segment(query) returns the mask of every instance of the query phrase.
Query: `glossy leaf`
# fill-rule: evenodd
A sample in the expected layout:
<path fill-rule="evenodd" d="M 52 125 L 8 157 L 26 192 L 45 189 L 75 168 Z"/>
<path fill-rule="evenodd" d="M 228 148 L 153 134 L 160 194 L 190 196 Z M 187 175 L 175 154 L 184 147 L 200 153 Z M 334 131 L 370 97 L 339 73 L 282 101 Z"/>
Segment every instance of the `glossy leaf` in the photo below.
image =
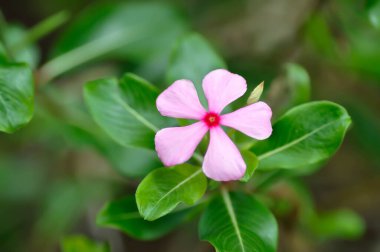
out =
<path fill-rule="evenodd" d="M 165 117 L 160 116 L 155 107 L 155 101 L 158 95 L 158 91 L 156 88 L 140 78 L 132 74 L 127 74 L 119 81 L 112 79 L 101 79 L 87 83 L 84 90 L 84 95 L 86 103 L 92 116 L 98 125 L 114 139 L 115 141 L 124 146 L 141 147 L 154 149 L 154 137 L 155 133 L 158 129 L 156 125 L 162 126 L 162 122 L 165 121 Z"/>
<path fill-rule="evenodd" d="M 82 235 L 77 235 L 73 236 L 69 236 L 64 238 L 61 244 L 62 250 L 62 252 L 110 252 L 109 248 L 106 244 L 102 243 L 95 242 Z"/>
<path fill-rule="evenodd" d="M 242 151 L 241 153 L 245 162 L 247 166 L 245 174 L 240 180 L 244 182 L 246 182 L 251 178 L 255 171 L 258 166 L 258 160 L 256 156 L 256 155 L 249 151 Z"/>
<path fill-rule="evenodd" d="M 143 240 L 151 240 L 156 239 L 165 235 L 186 221 L 190 216 L 194 209 L 187 209 L 179 210 L 154 221 L 147 221 L 142 218 L 137 208 L 136 201 L 134 196 L 129 196 L 122 199 L 108 202 L 99 213 L 96 220 L 97 225 L 104 227 L 114 228 L 122 231 L 132 237 Z"/>
<path fill-rule="evenodd" d="M 337 150 L 341 144 L 347 129 L 352 122 L 346 110 L 341 106 L 331 102 L 325 101 L 305 103 L 290 110 L 281 117 L 273 126 L 273 133 L 269 139 L 259 142 L 250 149 L 257 155 L 260 162 L 259 169 L 276 169 L 278 168 L 291 169 L 311 167 L 318 165 L 330 158 Z"/>
<path fill-rule="evenodd" d="M 157 169 L 148 174 L 140 184 L 137 189 L 136 196 L 137 205 L 140 213 L 146 220 L 155 220 L 171 212 L 178 204 L 182 202 L 188 205 L 192 205 L 202 197 L 206 190 L 207 186 L 207 180 L 200 169 L 201 168 L 186 164 L 182 164 L 171 168 L 163 168 Z"/>
<path fill-rule="evenodd" d="M 199 34 L 192 33 L 187 35 L 180 39 L 175 49 L 174 49 L 167 73 L 167 84 L 170 85 L 175 81 L 181 79 L 188 79 L 193 81 L 199 96 L 202 103 L 205 103 L 202 87 L 202 80 L 206 74 L 215 69 L 222 68 L 226 68 L 226 65 L 222 58 L 218 55 L 208 42 Z"/>
<path fill-rule="evenodd" d="M 222 195 L 216 198 L 210 203 L 202 217 L 199 226 L 200 239 L 209 241 L 215 248 L 217 252 L 249 252 L 253 251 L 260 252 L 276 252 L 278 232 L 277 224 L 275 219 L 268 209 L 251 196 L 242 193 L 228 192 L 222 189 Z"/>
<path fill-rule="evenodd" d="M 12 133 L 26 124 L 31 120 L 34 110 L 34 83 L 32 73 L 29 67 L 24 64 L 11 64 L 7 65 L 0 65 L 0 131 L 8 133 Z"/>

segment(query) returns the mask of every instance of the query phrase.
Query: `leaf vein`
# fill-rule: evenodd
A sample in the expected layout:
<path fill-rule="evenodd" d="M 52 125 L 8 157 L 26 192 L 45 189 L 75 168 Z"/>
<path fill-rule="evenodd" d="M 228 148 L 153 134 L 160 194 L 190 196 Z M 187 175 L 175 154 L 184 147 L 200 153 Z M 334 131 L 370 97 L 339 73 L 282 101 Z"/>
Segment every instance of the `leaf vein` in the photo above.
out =
<path fill-rule="evenodd" d="M 196 176 L 201 173 L 201 171 L 203 170 L 199 169 L 190 176 L 184 180 L 179 183 L 174 187 L 162 196 L 156 203 L 153 208 L 151 208 L 147 215 L 146 213 L 145 219 L 149 219 L 148 218 L 158 207 L 160 202 L 167 197 L 173 192 L 181 186 L 189 181 Z"/>
<path fill-rule="evenodd" d="M 245 252 L 245 248 L 244 246 L 243 239 L 242 239 L 238 224 L 234 211 L 230 197 L 226 189 L 222 188 L 222 193 L 223 199 L 226 205 L 227 210 L 231 220 L 233 226 L 236 234 L 239 241 L 239 244 L 242 249 L 242 252 Z"/>
<path fill-rule="evenodd" d="M 340 119 L 339 120 L 335 120 L 322 126 L 321 126 L 314 130 L 292 141 L 280 147 L 267 152 L 263 154 L 257 156 L 257 157 L 260 161 L 271 156 L 276 154 L 291 147 L 296 144 L 301 142 L 311 136 L 329 126 L 339 121 Z"/>

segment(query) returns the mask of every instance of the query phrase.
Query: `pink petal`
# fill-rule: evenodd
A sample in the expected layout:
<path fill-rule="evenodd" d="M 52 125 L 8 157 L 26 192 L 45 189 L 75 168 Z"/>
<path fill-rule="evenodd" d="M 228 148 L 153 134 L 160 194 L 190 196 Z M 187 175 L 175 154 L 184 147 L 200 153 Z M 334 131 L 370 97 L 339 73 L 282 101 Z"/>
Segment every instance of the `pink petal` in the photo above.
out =
<path fill-rule="evenodd" d="M 206 112 L 200 102 L 198 97 L 197 92 L 192 82 L 188 80 L 177 80 L 169 87 L 160 94 L 157 99 L 156 104 L 159 111 L 163 116 L 173 117 L 177 118 L 194 119 L 199 120 L 204 116 Z"/>
<path fill-rule="evenodd" d="M 266 139 L 271 135 L 272 131 L 271 119 L 272 113 L 271 109 L 266 103 L 262 102 L 257 102 L 245 107 L 239 109 L 235 111 L 221 116 L 221 124 L 238 130 L 251 137 L 260 140 Z"/>
<path fill-rule="evenodd" d="M 165 166 L 171 166 L 183 163 L 190 159 L 199 143 L 209 128 L 202 122 L 198 122 L 191 125 L 183 127 L 178 127 L 166 128 L 158 131 L 155 137 L 155 146 L 159 157 Z"/>
<path fill-rule="evenodd" d="M 204 158 L 203 167 L 203 171 L 207 177 L 211 178 L 218 181 L 224 181 L 237 180 L 244 176 L 246 168 L 246 165 L 239 151 L 235 145 L 231 140 L 226 134 L 221 127 L 215 127 L 210 129 L 210 142 L 206 154 Z"/>
<path fill-rule="evenodd" d="M 229 104 L 240 97 L 246 92 L 247 88 L 246 82 L 244 78 L 236 74 L 230 73 L 229 71 L 222 69 L 217 69 L 207 74 L 203 80 L 203 88 L 206 97 L 208 101 L 209 111 L 212 112 L 219 113 Z"/>

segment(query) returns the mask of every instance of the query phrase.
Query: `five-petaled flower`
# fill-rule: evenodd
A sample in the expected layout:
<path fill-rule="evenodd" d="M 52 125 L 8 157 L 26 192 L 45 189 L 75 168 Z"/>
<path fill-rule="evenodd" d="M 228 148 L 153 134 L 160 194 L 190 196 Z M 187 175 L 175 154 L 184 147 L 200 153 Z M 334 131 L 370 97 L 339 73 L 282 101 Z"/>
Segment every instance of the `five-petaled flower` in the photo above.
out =
<path fill-rule="evenodd" d="M 202 85 L 208 104 L 208 112 L 204 109 L 198 98 L 197 92 L 192 82 L 188 80 L 177 80 L 158 96 L 156 104 L 161 115 L 170 117 L 197 120 L 199 121 L 188 126 L 166 128 L 158 131 L 155 137 L 156 150 L 161 161 L 167 166 L 171 166 L 183 163 L 190 159 L 198 145 L 206 133 L 210 130 L 210 138 L 209 145 L 204 158 L 202 169 L 206 176 L 217 181 L 224 181 L 237 180 L 243 177 L 246 169 L 246 165 L 238 149 L 220 126 L 226 126 L 238 130 L 251 137 L 260 140 L 268 138 L 272 132 L 271 120 L 272 112 L 269 106 L 263 102 L 257 102 L 227 114 L 221 114 L 222 110 L 229 104 L 240 97 L 246 92 L 247 86 L 245 79 L 224 69 L 218 69 L 207 74 L 203 80 Z"/>

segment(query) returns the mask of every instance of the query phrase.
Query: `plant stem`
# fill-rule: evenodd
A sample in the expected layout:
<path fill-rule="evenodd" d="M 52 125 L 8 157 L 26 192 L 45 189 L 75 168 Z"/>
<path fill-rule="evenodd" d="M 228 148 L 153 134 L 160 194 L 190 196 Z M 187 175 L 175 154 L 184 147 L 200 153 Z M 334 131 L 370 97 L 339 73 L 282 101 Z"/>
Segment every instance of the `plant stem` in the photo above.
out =
<path fill-rule="evenodd" d="M 57 57 L 46 63 L 41 67 L 40 72 L 42 81 L 41 81 L 40 85 L 46 84 L 55 78 L 64 73 L 84 63 L 88 62 L 113 51 L 122 47 L 129 43 L 133 42 L 135 40 L 133 32 L 128 33 L 127 37 L 125 33 L 116 32 L 105 37 L 102 37 L 87 43 L 83 45 L 65 53 Z"/>
<path fill-rule="evenodd" d="M 225 203 L 228 214 L 231 220 L 232 226 L 233 226 L 237 237 L 239 242 L 239 246 L 240 246 L 243 252 L 245 251 L 245 247 L 244 246 L 242 236 L 239 227 L 237 219 L 228 190 L 223 186 L 221 186 L 221 192 L 224 203 Z"/>
<path fill-rule="evenodd" d="M 55 14 L 40 22 L 29 30 L 22 40 L 12 46 L 10 49 L 13 52 L 19 51 L 23 49 L 27 46 L 43 37 L 63 24 L 69 19 L 69 15 L 66 11 L 62 11 L 60 12 Z"/>

